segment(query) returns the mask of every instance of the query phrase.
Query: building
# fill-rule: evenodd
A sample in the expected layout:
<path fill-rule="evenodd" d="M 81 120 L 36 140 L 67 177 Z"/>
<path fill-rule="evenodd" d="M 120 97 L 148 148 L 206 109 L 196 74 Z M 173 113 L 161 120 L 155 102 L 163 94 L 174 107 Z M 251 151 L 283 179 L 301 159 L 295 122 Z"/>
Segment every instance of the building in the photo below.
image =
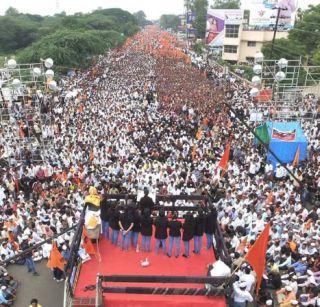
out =
<path fill-rule="evenodd" d="M 246 25 L 226 24 L 224 30 L 224 34 L 222 56 L 222 60 L 229 61 L 235 63 L 240 63 L 253 62 L 254 56 L 256 52 L 261 51 L 263 44 L 267 42 L 272 41 L 274 32 L 272 29 L 268 30 L 267 29 L 261 30 L 250 29 Z M 276 38 L 287 38 L 288 34 L 288 31 L 277 31 Z"/>

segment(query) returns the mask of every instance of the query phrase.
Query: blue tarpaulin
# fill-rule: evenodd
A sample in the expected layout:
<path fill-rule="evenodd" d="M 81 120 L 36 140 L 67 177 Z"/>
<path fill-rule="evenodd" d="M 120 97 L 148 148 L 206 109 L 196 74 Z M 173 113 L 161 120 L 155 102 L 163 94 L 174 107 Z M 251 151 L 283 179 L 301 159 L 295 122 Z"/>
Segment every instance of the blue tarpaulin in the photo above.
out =
<path fill-rule="evenodd" d="M 275 153 L 282 163 L 292 163 L 294 159 L 297 150 L 299 146 L 300 149 L 299 162 L 305 160 L 307 156 L 307 140 L 304 134 L 299 122 L 267 122 L 268 130 L 270 138 L 269 148 Z M 296 130 L 296 137 L 294 141 L 284 141 L 277 139 L 272 138 L 272 129 L 274 128 L 280 131 L 285 132 Z M 269 161 L 275 166 L 278 162 L 270 152 L 268 152 L 267 159 Z"/>

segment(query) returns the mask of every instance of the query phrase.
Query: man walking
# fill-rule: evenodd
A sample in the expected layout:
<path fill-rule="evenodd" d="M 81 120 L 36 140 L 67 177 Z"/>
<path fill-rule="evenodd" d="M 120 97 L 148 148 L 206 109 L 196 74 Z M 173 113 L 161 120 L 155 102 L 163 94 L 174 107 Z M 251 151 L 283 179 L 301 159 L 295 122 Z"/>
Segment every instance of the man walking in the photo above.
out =
<path fill-rule="evenodd" d="M 35 276 L 39 276 L 39 275 L 36 271 L 35 265 L 33 260 L 32 257 L 32 251 L 28 251 L 24 256 L 25 260 L 25 263 L 28 269 L 28 273 L 32 273 Z M 21 245 L 21 249 L 24 251 L 30 248 L 31 246 L 28 242 L 28 238 L 27 236 L 23 236 L 22 240 L 23 240 Z"/>

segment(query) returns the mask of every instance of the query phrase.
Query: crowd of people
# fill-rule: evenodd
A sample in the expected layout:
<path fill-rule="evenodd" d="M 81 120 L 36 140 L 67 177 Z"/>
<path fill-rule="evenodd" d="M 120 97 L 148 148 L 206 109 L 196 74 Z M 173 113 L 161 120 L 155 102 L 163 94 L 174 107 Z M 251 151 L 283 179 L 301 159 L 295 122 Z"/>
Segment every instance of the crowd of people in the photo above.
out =
<path fill-rule="evenodd" d="M 320 128 L 319 120 L 301 122 L 308 141 L 308 159 L 295 168 L 289 165 L 296 178 L 292 177 L 283 166 L 274 166 L 266 161 L 266 155 L 262 148 L 254 146 L 254 138 L 248 131 L 244 123 L 254 126 L 249 120 L 249 111 L 256 102 L 249 96 L 250 88 L 232 76 L 225 75 L 221 67 L 211 64 L 186 49 L 175 37 L 150 26 L 128 41 L 124 46 L 99 57 L 91 68 L 65 80 L 63 86 L 44 110 L 49 121 L 41 127 L 42 138 L 51 141 L 52 151 L 41 151 L 41 161 L 35 162 L 28 155 L 24 161 L 6 164 L 0 169 L 1 241 L 0 253 L 3 262 L 27 248 L 67 229 L 78 222 L 89 186 L 94 186 L 100 195 L 122 193 L 142 195 L 147 188 L 150 195 L 163 194 L 199 194 L 210 195 L 216 204 L 217 220 L 223 231 L 228 249 L 235 263 L 241 264 L 244 256 L 268 221 L 271 225 L 270 241 L 267 256 L 267 269 L 260 293 L 260 304 L 275 303 L 276 297 L 271 297 L 269 289 L 279 290 L 279 301 L 282 305 L 295 300 L 306 306 L 319 306 L 319 284 L 320 210 L 317 198 L 320 186 L 319 150 Z M 127 219 L 112 220 L 109 212 L 102 212 L 103 230 L 105 235 L 116 243 L 118 238 L 106 234 L 110 227 L 123 228 L 123 250 L 129 247 L 129 230 L 143 234 L 143 249 L 149 250 L 148 235 L 135 227 L 135 223 Z M 245 292 L 254 290 L 254 283 L 247 282 L 250 268 L 240 266 L 238 283 L 235 287 L 235 302 L 240 304 Z M 52 245 L 48 243 L 27 256 L 34 261 L 49 257 Z M 231 144 L 230 158 L 227 170 L 223 172 L 218 166 L 227 144 Z M 58 248 L 67 252 L 73 236 L 71 232 L 57 239 Z M 149 211 L 141 211 L 138 216 L 151 223 Z M 199 206 L 195 201 L 178 201 L 180 205 Z M 200 253 L 197 236 L 194 232 L 195 240 L 194 250 Z M 184 235 L 180 232 L 169 232 L 169 238 Z M 181 223 L 172 216 L 168 225 Z M 172 255 L 173 238 L 166 254 Z M 164 244 L 158 236 L 157 246 L 164 248 Z M 227 102 L 232 104 L 235 114 L 226 106 Z M 35 268 L 28 266 L 28 270 L 37 276 Z M 188 248 L 184 248 L 184 255 L 189 257 Z M 183 227 L 189 223 L 187 215 Z M 161 212 L 159 219 L 166 219 Z"/>

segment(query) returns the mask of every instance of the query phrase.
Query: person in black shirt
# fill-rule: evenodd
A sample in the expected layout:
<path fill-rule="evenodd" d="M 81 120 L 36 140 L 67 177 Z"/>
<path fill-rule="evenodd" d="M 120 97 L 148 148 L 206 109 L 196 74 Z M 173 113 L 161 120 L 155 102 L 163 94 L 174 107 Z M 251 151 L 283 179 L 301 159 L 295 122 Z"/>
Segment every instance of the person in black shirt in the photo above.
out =
<path fill-rule="evenodd" d="M 173 214 L 172 219 L 169 223 L 168 228 L 169 226 L 169 247 L 167 255 L 169 257 L 171 257 L 173 248 L 173 246 L 174 242 L 176 247 L 175 252 L 175 256 L 176 258 L 179 257 L 180 253 L 180 247 L 181 233 L 180 231 L 182 227 L 182 223 L 181 222 L 177 220 L 177 218 L 176 214 Z"/>
<path fill-rule="evenodd" d="M 115 245 L 117 245 L 118 244 L 119 230 L 120 229 L 119 224 L 119 213 L 118 209 L 115 204 L 112 204 L 109 213 L 109 225 L 112 230 L 111 243 Z"/>
<path fill-rule="evenodd" d="M 206 247 L 208 251 L 211 247 L 212 249 L 213 241 L 213 235 L 215 231 L 216 227 L 217 215 L 216 209 L 214 208 L 213 208 L 206 214 L 205 219 L 205 225 L 206 243 Z"/>
<path fill-rule="evenodd" d="M 140 200 L 140 209 L 142 213 L 145 209 L 149 209 L 151 213 L 154 205 L 153 199 L 148 196 L 149 192 L 147 188 L 144 188 L 144 195 Z"/>
<path fill-rule="evenodd" d="M 189 212 L 188 212 L 185 217 L 185 221 L 182 228 L 183 228 L 183 234 L 182 239 L 184 243 L 184 252 L 183 257 L 188 258 L 189 256 L 189 252 L 190 240 L 193 238 L 194 234 L 194 230 L 195 226 L 194 219 L 191 213 Z"/>
<path fill-rule="evenodd" d="M 151 245 L 150 247 L 152 232 L 153 220 L 148 209 L 146 209 L 143 213 L 141 220 L 141 227 L 142 243 L 141 250 L 145 252 L 150 252 L 151 250 Z"/>
<path fill-rule="evenodd" d="M 198 215 L 195 219 L 195 223 L 194 242 L 194 251 L 192 251 L 196 254 L 200 254 L 200 253 L 202 246 L 202 237 L 204 232 L 205 222 L 205 218 L 202 210 L 201 209 L 198 211 Z"/>
<path fill-rule="evenodd" d="M 125 208 L 124 213 L 120 214 L 119 225 L 122 236 L 122 240 L 121 245 L 122 250 L 126 250 L 127 251 L 129 250 L 131 235 L 131 231 L 134 225 L 133 221 L 133 217 L 130 211 L 130 208 L 126 207 Z"/>
<path fill-rule="evenodd" d="M 134 225 L 132 229 L 131 242 L 132 240 L 132 247 L 135 249 L 137 249 L 138 241 L 138 237 L 141 230 L 141 217 L 140 212 L 137 208 L 134 212 L 133 217 L 133 221 Z"/>
<path fill-rule="evenodd" d="M 109 212 L 110 206 L 110 202 L 105 198 L 104 198 L 101 203 L 100 208 L 101 209 L 100 213 L 102 230 L 102 234 L 104 238 L 109 239 L 109 218 L 110 210 Z"/>
<path fill-rule="evenodd" d="M 165 212 L 162 210 L 160 210 L 159 215 L 155 220 L 154 224 L 156 229 L 155 230 L 156 245 L 155 250 L 157 255 L 158 254 L 159 248 L 161 242 L 161 244 L 164 254 L 166 253 L 166 244 L 167 234 L 168 220 L 166 216 L 165 217 Z"/>

